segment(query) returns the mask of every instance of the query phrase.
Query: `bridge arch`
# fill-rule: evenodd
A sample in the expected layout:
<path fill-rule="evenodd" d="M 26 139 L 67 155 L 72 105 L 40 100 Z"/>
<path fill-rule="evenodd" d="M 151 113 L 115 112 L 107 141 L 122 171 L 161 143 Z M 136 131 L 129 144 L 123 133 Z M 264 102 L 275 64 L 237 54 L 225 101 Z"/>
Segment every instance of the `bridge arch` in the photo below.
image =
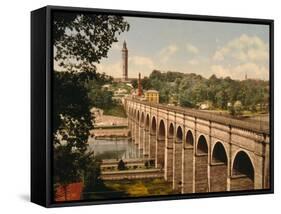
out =
<path fill-rule="evenodd" d="M 247 153 L 246 151 L 241 150 L 236 153 L 232 166 L 232 175 L 244 175 L 248 177 L 249 178 L 254 181 L 254 175 L 255 169 L 254 171 L 254 166 L 250 157 Z"/>
<path fill-rule="evenodd" d="M 207 154 L 208 152 L 208 146 L 207 141 L 204 135 L 201 135 L 198 140 L 197 147 L 197 154 Z"/>
<path fill-rule="evenodd" d="M 182 150 L 183 136 L 183 130 L 181 126 L 178 126 L 176 130 L 175 141 L 174 139 L 173 150 L 173 157 L 174 155 L 173 162 L 174 162 L 173 175 L 174 179 L 173 180 L 173 188 L 178 191 L 182 191 L 182 182 L 183 184 L 182 177 L 182 172 L 183 174 L 182 165 L 183 161 L 182 158 L 183 148 Z"/>
<path fill-rule="evenodd" d="M 228 160 L 228 159 L 225 147 L 224 146 L 220 141 L 217 141 L 214 146 L 213 148 L 212 155 L 212 163 L 222 163 L 227 164 Z"/>
<path fill-rule="evenodd" d="M 150 133 L 149 148 L 150 148 L 149 153 L 149 157 L 153 159 L 156 158 L 156 145 L 157 141 L 156 137 L 157 127 L 157 121 L 155 116 L 152 116 L 150 128 Z"/>
<path fill-rule="evenodd" d="M 173 123 L 170 123 L 168 131 L 168 137 L 170 137 L 170 138 L 174 137 L 174 127 Z"/>
<path fill-rule="evenodd" d="M 198 139 L 196 151 L 195 162 L 195 192 L 207 192 L 209 191 L 208 178 L 208 148 L 207 141 L 204 135 L 200 135 L 200 136 Z"/>
<path fill-rule="evenodd" d="M 183 139 L 183 132 L 181 126 L 178 126 L 176 134 L 176 138 L 177 142 L 182 143 Z"/>
<path fill-rule="evenodd" d="M 214 146 L 212 151 L 211 162 L 212 163 L 210 167 L 210 187 L 212 192 L 216 192 L 227 191 L 227 174 L 228 176 L 227 170 L 227 166 L 228 160 L 227 153 L 225 147 L 222 142 L 218 141 L 217 141 Z"/>
<path fill-rule="evenodd" d="M 165 124 L 163 120 L 160 120 L 158 132 L 158 136 L 162 138 L 165 138 L 166 132 Z"/>
<path fill-rule="evenodd" d="M 233 163 L 232 166 L 231 186 L 231 190 L 249 190 L 254 189 L 255 175 L 255 171 L 253 163 L 250 156 L 246 151 L 242 150 L 239 150 L 234 157 Z"/>
<path fill-rule="evenodd" d="M 147 114 L 146 117 L 145 126 L 146 130 L 149 130 L 149 126 L 150 122 L 149 114 Z"/>
<path fill-rule="evenodd" d="M 158 134 L 157 140 L 157 144 L 156 149 L 157 147 L 156 154 L 156 161 L 157 167 L 162 168 L 164 168 L 165 156 L 165 142 L 166 130 L 164 121 L 161 119 L 159 123 Z"/>
<path fill-rule="evenodd" d="M 152 117 L 151 128 L 151 132 L 152 134 L 156 134 L 157 128 L 157 124 L 155 116 Z"/>
<path fill-rule="evenodd" d="M 194 138 L 192 133 L 189 129 L 186 134 L 186 144 L 192 146 L 193 146 L 194 142 Z"/>
<path fill-rule="evenodd" d="M 141 119 L 140 124 L 143 125 L 144 125 L 145 121 L 144 111 L 143 113 L 142 111 L 141 115 Z"/>

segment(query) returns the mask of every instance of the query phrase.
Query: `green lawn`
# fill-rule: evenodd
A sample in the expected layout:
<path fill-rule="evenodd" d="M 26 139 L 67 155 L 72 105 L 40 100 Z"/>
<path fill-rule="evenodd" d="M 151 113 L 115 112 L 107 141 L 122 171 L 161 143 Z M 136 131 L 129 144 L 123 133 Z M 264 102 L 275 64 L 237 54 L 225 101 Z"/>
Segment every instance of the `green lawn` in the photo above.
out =
<path fill-rule="evenodd" d="M 155 179 L 130 180 L 107 181 L 101 181 L 100 185 L 96 186 L 94 190 L 90 192 L 83 192 L 83 199 L 109 199 L 129 197 L 138 197 L 151 196 L 164 195 L 179 194 L 172 190 L 172 184 L 162 179 L 157 178 Z"/>
<path fill-rule="evenodd" d="M 113 181 L 104 181 L 105 186 L 115 191 L 118 191 L 126 193 L 126 195 L 133 197 L 149 196 L 158 195 L 167 195 L 175 193 L 172 189 L 172 184 L 162 179 L 156 178 L 158 179 L 153 179 L 133 180 Z"/>

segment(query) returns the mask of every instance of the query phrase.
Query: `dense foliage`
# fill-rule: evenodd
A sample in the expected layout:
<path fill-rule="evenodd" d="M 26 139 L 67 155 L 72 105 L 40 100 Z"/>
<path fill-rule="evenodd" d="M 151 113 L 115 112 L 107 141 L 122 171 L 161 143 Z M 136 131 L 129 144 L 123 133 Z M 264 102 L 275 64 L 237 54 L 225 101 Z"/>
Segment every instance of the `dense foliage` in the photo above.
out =
<path fill-rule="evenodd" d="M 103 108 L 108 106 L 112 106 L 114 103 L 112 99 L 113 95 L 113 92 L 103 87 L 106 84 L 111 84 L 113 79 L 111 77 L 104 74 L 97 73 L 95 78 L 89 81 L 86 86 L 88 91 L 88 95 L 90 100 L 91 106 L 93 106 L 99 108 Z"/>
<path fill-rule="evenodd" d="M 55 12 L 53 16 L 53 32 L 52 36 L 55 49 L 55 59 L 59 62 L 61 66 L 74 68 L 79 70 L 84 67 L 88 68 L 93 67 L 95 68 L 94 64 L 99 63 L 102 58 L 107 57 L 107 54 L 113 43 L 118 41 L 117 36 L 123 32 L 129 30 L 129 25 L 122 16 L 103 15 L 93 14 L 80 14 L 68 12 Z"/>
<path fill-rule="evenodd" d="M 89 86 L 93 87 L 95 82 L 109 81 L 105 75 L 99 75 L 96 71 L 95 63 L 99 63 L 103 57 L 107 57 L 107 53 L 113 42 L 117 42 L 117 35 L 129 29 L 128 23 L 120 16 L 113 16 L 89 14 L 81 14 L 57 12 L 53 17 L 53 30 L 52 34 L 54 49 L 54 60 L 59 63 L 60 67 L 63 71 L 53 71 L 53 139 L 54 145 L 53 149 L 54 161 L 54 183 L 65 186 L 70 183 L 83 180 L 93 176 L 86 173 L 89 171 L 96 172 L 96 166 L 93 159 L 92 153 L 88 151 L 88 142 L 89 130 L 93 128 L 93 119 L 90 113 L 90 108 L 94 105 L 102 105 L 97 97 L 102 95 L 89 95 Z M 86 180 L 86 184 L 91 185 Z M 101 87 L 98 84 L 96 88 Z"/>
<path fill-rule="evenodd" d="M 229 77 L 223 78 L 217 78 L 214 74 L 208 79 L 194 73 L 186 74 L 178 72 L 162 72 L 154 70 L 149 77 L 142 80 L 142 85 L 145 90 L 150 89 L 159 90 L 160 102 L 165 103 L 171 103 L 178 104 L 185 107 L 197 107 L 202 103 L 207 102 L 215 109 L 227 109 L 238 108 L 251 111 L 262 110 L 267 110 L 269 99 L 269 82 L 267 81 L 250 79 L 244 80 L 234 80 Z"/>

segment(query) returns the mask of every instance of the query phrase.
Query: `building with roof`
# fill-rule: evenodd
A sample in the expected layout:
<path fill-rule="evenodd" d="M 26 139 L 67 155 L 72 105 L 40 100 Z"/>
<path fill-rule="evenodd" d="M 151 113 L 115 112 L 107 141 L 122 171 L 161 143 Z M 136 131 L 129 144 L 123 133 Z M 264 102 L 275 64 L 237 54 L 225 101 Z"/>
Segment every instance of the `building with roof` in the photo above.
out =
<path fill-rule="evenodd" d="M 159 103 L 159 92 L 155 90 L 148 90 L 144 92 L 144 96 L 146 101 L 153 103 Z"/>

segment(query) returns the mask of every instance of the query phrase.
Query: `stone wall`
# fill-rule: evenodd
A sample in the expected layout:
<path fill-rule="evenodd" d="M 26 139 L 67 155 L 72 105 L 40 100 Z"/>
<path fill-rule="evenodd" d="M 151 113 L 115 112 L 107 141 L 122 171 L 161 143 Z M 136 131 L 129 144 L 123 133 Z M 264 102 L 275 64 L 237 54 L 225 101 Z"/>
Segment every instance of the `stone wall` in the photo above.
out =
<path fill-rule="evenodd" d="M 213 192 L 217 192 L 226 191 L 227 189 L 227 165 L 224 163 L 215 163 L 217 164 L 212 164 L 210 167 L 210 191 Z"/>
<path fill-rule="evenodd" d="M 181 191 L 182 181 L 181 182 L 182 174 L 182 168 L 181 170 L 182 164 L 182 143 L 176 142 L 175 142 L 173 146 L 173 189 L 175 189 L 177 191 Z"/>
<path fill-rule="evenodd" d="M 201 155 L 196 155 L 195 160 L 195 192 L 208 192 L 208 155 L 206 154 L 199 154 Z"/>
<path fill-rule="evenodd" d="M 236 177 L 232 177 L 231 180 L 231 189 L 229 190 L 234 191 L 247 190 L 251 190 L 254 189 L 254 182 L 249 178 L 245 176 L 240 176 Z"/>

